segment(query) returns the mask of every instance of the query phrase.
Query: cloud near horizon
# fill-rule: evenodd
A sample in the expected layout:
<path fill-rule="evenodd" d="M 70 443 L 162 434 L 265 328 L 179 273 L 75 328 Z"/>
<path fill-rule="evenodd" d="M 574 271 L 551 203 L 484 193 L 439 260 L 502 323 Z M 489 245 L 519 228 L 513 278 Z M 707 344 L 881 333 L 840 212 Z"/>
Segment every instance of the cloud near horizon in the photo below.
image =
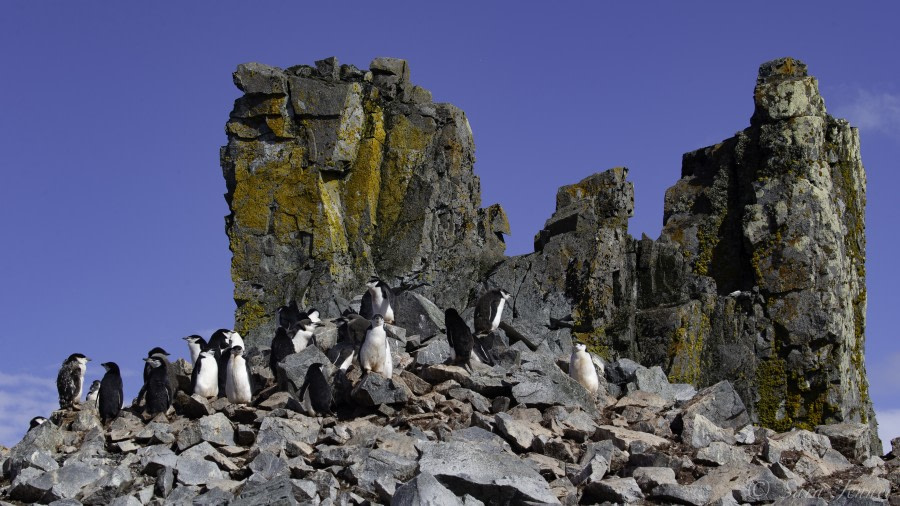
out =
<path fill-rule="evenodd" d="M 0 371 L 0 445 L 11 447 L 18 443 L 27 430 L 30 420 L 36 416 L 49 416 L 58 406 L 58 395 L 55 384 L 55 376 L 51 378 L 41 377 L 30 374 L 7 374 Z"/>
<path fill-rule="evenodd" d="M 858 87 L 849 99 L 835 106 L 833 112 L 835 116 L 848 119 L 852 125 L 866 131 L 876 131 L 900 140 L 900 94 L 894 94 L 886 92 L 874 92 Z"/>

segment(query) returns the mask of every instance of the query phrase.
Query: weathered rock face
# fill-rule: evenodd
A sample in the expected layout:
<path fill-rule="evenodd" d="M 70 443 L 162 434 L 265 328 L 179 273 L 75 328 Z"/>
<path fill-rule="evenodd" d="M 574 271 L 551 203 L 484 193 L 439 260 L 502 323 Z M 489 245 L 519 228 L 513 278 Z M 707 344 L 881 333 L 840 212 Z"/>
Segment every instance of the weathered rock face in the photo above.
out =
<path fill-rule="evenodd" d="M 633 189 L 625 168 L 615 168 L 558 189 L 556 211 L 536 237 L 534 254 L 503 258 L 502 234 L 510 231 L 501 207 L 480 208 L 479 183 L 472 171 L 474 143 L 463 112 L 449 105 L 431 103 L 428 92 L 410 84 L 408 67 L 402 60 L 376 59 L 365 73 L 330 59 L 285 70 L 250 63 L 239 67 L 234 81 L 246 94 L 237 101 L 227 128 L 230 143 L 221 151 L 231 213 L 226 222 L 233 256 L 237 327 L 253 341 L 269 344 L 275 308 L 292 298 L 336 312 L 343 302 L 362 292 L 366 278 L 376 273 L 393 285 L 431 283 L 415 290 L 444 308 L 470 306 L 485 289 L 502 286 L 514 296 L 504 315 L 507 331 L 502 341 L 518 340 L 539 353 L 566 354 L 576 339 L 607 359 L 628 358 L 646 366 L 661 366 L 670 381 L 704 388 L 728 379 L 747 407 L 751 420 L 778 430 L 839 422 L 875 424 L 863 362 L 865 319 L 865 174 L 860 160 L 858 134 L 847 122 L 827 115 L 815 80 L 800 61 L 784 57 L 761 66 L 754 96 L 755 110 L 748 128 L 719 144 L 683 155 L 682 178 L 666 192 L 664 228 L 658 240 L 630 238 L 626 224 L 633 211 Z M 873 449 L 880 445 L 871 430 Z"/>
<path fill-rule="evenodd" d="M 504 257 L 503 233 L 509 233 L 506 217 L 499 205 L 480 209 L 480 184 L 473 172 L 474 146 L 466 114 L 450 104 L 434 104 L 428 91 L 411 84 L 406 61 L 387 58 L 374 59 L 367 73 L 329 58 L 312 67 L 298 66 L 285 70 L 254 63 L 240 65 L 234 75 L 235 84 L 245 93 L 236 102 L 226 129 L 229 141 L 220 153 L 231 213 L 227 218 L 235 292 L 237 329 L 252 340 L 271 337 L 274 310 L 292 298 L 335 314 L 335 293 L 349 298 L 362 292 L 369 277 L 376 274 L 392 285 L 430 283 L 420 290 L 440 305 L 461 305 L 488 268 Z"/>

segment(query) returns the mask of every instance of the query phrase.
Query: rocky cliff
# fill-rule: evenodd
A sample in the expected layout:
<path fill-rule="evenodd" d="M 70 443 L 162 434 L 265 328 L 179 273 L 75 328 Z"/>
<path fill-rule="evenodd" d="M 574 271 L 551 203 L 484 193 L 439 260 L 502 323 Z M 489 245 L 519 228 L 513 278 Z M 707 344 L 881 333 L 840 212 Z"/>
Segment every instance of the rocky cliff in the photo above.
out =
<path fill-rule="evenodd" d="M 728 378 L 744 400 L 753 420 L 778 430 L 840 422 L 875 424 L 863 362 L 865 331 L 865 174 L 860 161 L 858 134 L 847 122 L 827 115 L 816 81 L 799 60 L 784 58 L 761 65 L 754 95 L 755 110 L 749 127 L 722 143 L 684 155 L 680 180 L 666 192 L 664 228 L 658 240 L 630 238 L 626 223 L 633 210 L 633 190 L 625 168 L 616 168 L 558 189 L 556 211 L 535 238 L 535 253 L 506 259 L 502 237 L 509 227 L 501 207 L 480 208 L 479 183 L 472 170 L 474 144 L 464 113 L 449 104 L 433 104 L 427 91 L 411 84 L 405 61 L 379 57 L 364 72 L 330 59 L 283 70 L 257 64 L 240 65 L 234 76 L 244 96 L 237 100 L 226 129 L 230 140 L 221 152 L 231 214 L 225 219 L 233 257 L 237 327 L 253 342 L 268 344 L 276 308 L 292 298 L 334 313 L 363 291 L 366 278 L 376 274 L 393 285 L 420 286 L 415 291 L 441 306 L 469 307 L 485 288 L 503 287 L 515 297 L 504 319 L 531 348 L 566 354 L 577 339 L 608 359 L 631 358 L 647 366 L 662 365 L 671 380 L 704 387 Z"/>

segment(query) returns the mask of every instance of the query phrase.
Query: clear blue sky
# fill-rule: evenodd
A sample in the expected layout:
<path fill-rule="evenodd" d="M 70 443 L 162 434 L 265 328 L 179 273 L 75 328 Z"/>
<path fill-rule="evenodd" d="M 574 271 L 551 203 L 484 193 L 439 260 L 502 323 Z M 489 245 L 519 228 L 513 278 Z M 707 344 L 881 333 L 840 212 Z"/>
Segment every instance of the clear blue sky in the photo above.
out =
<path fill-rule="evenodd" d="M 0 358 L 0 445 L 16 443 L 32 415 L 45 414 L 55 406 L 55 375 L 61 361 L 73 351 L 93 357 L 87 381 L 101 377 L 100 361 L 117 361 L 124 370 L 128 397 L 139 389 L 141 358 L 151 346 L 161 345 L 177 356 L 188 355 L 181 336 L 233 325 L 233 304 L 224 218 L 227 212 L 217 150 L 225 142 L 224 125 L 238 92 L 230 78 L 236 64 L 253 61 L 284 67 L 331 56 L 364 69 L 378 55 L 408 59 L 413 81 L 466 111 L 475 135 L 484 205 L 501 202 L 510 217 L 509 254 L 530 252 L 533 236 L 552 212 L 556 188 L 613 166 L 627 165 L 636 188 L 636 214 L 629 225 L 633 235 L 659 236 L 664 190 L 679 178 L 681 153 L 721 141 L 749 124 L 757 65 L 782 55 L 803 59 L 818 79 L 829 111 L 859 126 L 869 185 L 867 217 L 869 292 L 867 360 L 875 404 L 889 437 L 900 435 L 900 352 L 893 320 L 898 276 L 894 261 L 900 143 L 900 68 L 896 63 L 898 6 L 859 11 L 849 2 L 727 2 L 591 3 L 449 2 L 340 3 L 341 9 L 307 2 L 200 1 L 140 3 L 6 2 L 0 20 L 0 171 L 0 282 L 0 317 L 4 346 Z"/>

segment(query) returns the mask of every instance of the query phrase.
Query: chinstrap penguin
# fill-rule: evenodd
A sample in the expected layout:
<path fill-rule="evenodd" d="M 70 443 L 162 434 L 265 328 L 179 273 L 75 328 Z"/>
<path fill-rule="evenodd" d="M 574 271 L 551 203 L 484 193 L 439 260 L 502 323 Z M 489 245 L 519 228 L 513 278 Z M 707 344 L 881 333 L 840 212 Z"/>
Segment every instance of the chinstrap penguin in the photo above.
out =
<path fill-rule="evenodd" d="M 308 319 L 303 319 L 293 325 L 289 331 L 294 347 L 294 352 L 298 353 L 307 347 L 314 339 L 314 329 L 319 325 Z"/>
<path fill-rule="evenodd" d="M 599 385 L 599 381 L 597 373 L 590 355 L 586 350 L 586 344 L 575 344 L 570 360 L 569 371 L 570 376 L 587 389 L 590 393 L 594 394 L 598 391 Z"/>
<path fill-rule="evenodd" d="M 205 339 L 198 335 L 191 335 L 183 338 L 187 343 L 189 350 L 192 364 L 195 364 L 199 355 L 202 350 L 206 349 L 207 345 Z"/>
<path fill-rule="evenodd" d="M 213 333 L 208 342 L 208 348 L 213 352 L 217 363 L 218 381 L 218 395 L 224 395 L 225 385 L 225 379 L 227 363 L 231 355 L 226 352 L 229 348 L 228 341 L 229 335 L 232 331 L 229 329 L 218 329 Z"/>
<path fill-rule="evenodd" d="M 364 374 L 370 372 L 376 372 L 381 374 L 387 378 L 391 378 L 393 365 L 388 341 L 384 326 L 384 318 L 379 314 L 375 314 L 373 318 L 369 329 L 359 351 L 359 360 L 360 366 Z"/>
<path fill-rule="evenodd" d="M 160 347 L 154 347 L 147 353 L 147 358 L 154 358 L 161 362 L 166 372 L 166 381 L 172 399 L 177 391 L 178 382 L 176 373 L 168 359 L 169 353 Z M 132 405 L 134 407 L 138 406 L 142 400 L 146 402 L 146 394 L 151 373 L 154 367 L 150 362 L 145 359 L 145 365 L 143 371 L 143 378 L 144 382 L 137 396 Z"/>
<path fill-rule="evenodd" d="M 288 335 L 288 331 L 283 327 L 278 327 L 273 338 L 270 349 L 269 366 L 277 383 L 279 375 L 277 365 L 290 355 L 295 353 L 294 343 Z"/>
<path fill-rule="evenodd" d="M 475 342 L 471 331 L 466 323 L 454 308 L 450 308 L 445 311 L 445 322 L 447 338 L 450 345 L 450 351 L 451 359 L 454 363 L 458 363 L 468 365 Z"/>
<path fill-rule="evenodd" d="M 217 397 L 219 393 L 218 376 L 218 364 L 213 350 L 208 349 L 200 353 L 198 360 L 194 365 L 191 380 L 191 393 L 200 395 L 204 397 Z"/>
<path fill-rule="evenodd" d="M 98 409 L 100 417 L 104 424 L 117 417 L 122 407 L 123 401 L 123 384 L 119 367 L 115 362 L 107 362 L 100 365 L 105 368 L 106 372 L 103 376 L 98 394 Z"/>
<path fill-rule="evenodd" d="M 231 357 L 227 364 L 226 379 L 226 396 L 229 402 L 236 404 L 249 404 L 251 401 L 252 391 L 247 363 L 243 356 L 243 346 L 235 346 L 230 349 Z"/>
<path fill-rule="evenodd" d="M 72 408 L 76 403 L 80 403 L 80 399 L 82 395 L 87 362 L 91 360 L 81 353 L 76 353 L 69 356 L 63 363 L 58 373 L 57 380 L 57 385 L 59 397 L 59 404 L 61 409 Z"/>
<path fill-rule="evenodd" d="M 42 416 L 37 416 L 33 418 L 32 418 L 29 424 L 29 428 L 28 431 L 29 431 L 49 421 L 48 420 L 48 419 Z"/>
<path fill-rule="evenodd" d="M 168 374 L 169 365 L 163 361 L 164 357 L 159 354 L 155 354 L 144 359 L 150 368 L 145 384 L 145 401 L 144 411 L 151 415 L 155 415 L 159 413 L 164 413 L 168 410 L 172 403 L 174 391 L 169 381 Z"/>
<path fill-rule="evenodd" d="M 333 395 L 332 388 L 323 371 L 321 363 L 313 363 L 308 368 L 305 376 L 305 380 L 298 393 L 298 397 L 303 402 L 305 393 L 309 393 L 309 403 L 316 415 L 330 414 L 332 410 Z"/>
<path fill-rule="evenodd" d="M 364 304 L 367 295 L 371 304 L 371 311 L 372 315 L 381 315 L 386 323 L 390 324 L 394 324 L 394 311 L 392 305 L 392 300 L 393 296 L 391 288 L 384 282 L 374 276 L 367 284 L 367 292 L 364 296 Z"/>
<path fill-rule="evenodd" d="M 498 329 L 506 302 L 510 299 L 510 294 L 502 289 L 494 289 L 486 292 L 479 298 L 476 304 L 474 314 L 475 335 L 484 335 L 495 331 Z"/>
<path fill-rule="evenodd" d="M 91 385 L 85 399 L 85 403 L 87 407 L 93 409 L 97 409 L 97 402 L 99 393 L 100 385 L 101 384 L 100 380 L 94 380 Z"/>
<path fill-rule="evenodd" d="M 371 323 L 368 319 L 358 314 L 352 313 L 348 314 L 332 321 L 334 323 L 339 325 L 338 330 L 339 334 L 343 340 L 349 341 L 357 345 L 361 344 L 364 340 L 366 334 Z"/>

